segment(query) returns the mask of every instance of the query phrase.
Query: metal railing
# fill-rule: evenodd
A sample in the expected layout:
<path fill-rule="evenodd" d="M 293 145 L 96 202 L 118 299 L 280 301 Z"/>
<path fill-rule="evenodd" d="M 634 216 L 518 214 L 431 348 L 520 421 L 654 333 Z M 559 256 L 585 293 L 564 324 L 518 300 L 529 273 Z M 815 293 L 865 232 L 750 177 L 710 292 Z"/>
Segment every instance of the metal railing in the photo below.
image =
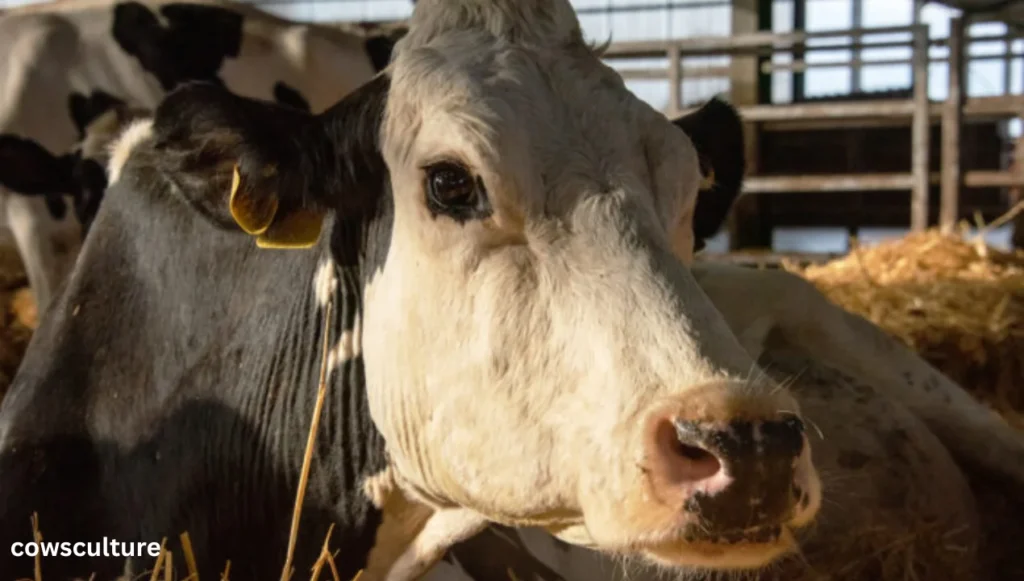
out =
<path fill-rule="evenodd" d="M 1024 114 L 1024 95 L 965 98 L 965 46 L 972 42 L 1013 41 L 1009 36 L 966 38 L 964 22 L 959 17 L 951 21 L 950 39 L 929 39 L 927 26 L 922 24 L 895 27 L 839 30 L 824 32 L 757 33 L 724 37 L 688 38 L 668 41 L 626 42 L 613 44 L 604 55 L 612 64 L 624 60 L 667 58 L 667 68 L 618 68 L 624 79 L 666 79 L 669 84 L 669 101 L 664 114 L 674 117 L 688 112 L 681 104 L 682 80 L 687 77 L 730 77 L 730 67 L 683 67 L 682 60 L 689 56 L 729 55 L 768 56 L 779 52 L 910 47 L 911 53 L 908 59 L 888 59 L 880 64 L 910 64 L 912 72 L 912 98 L 904 99 L 746 106 L 737 107 L 746 122 L 756 124 L 791 124 L 810 121 L 833 122 L 840 120 L 889 125 L 911 122 L 911 165 L 909 172 L 802 176 L 750 176 L 745 183 L 745 194 L 768 194 L 778 192 L 825 192 L 908 189 L 911 193 L 911 229 L 918 232 L 928 226 L 928 190 L 933 183 L 940 184 L 941 196 L 939 222 L 943 229 L 952 229 L 958 216 L 960 190 L 964 187 L 999 187 L 1024 186 L 1024 163 L 1011 170 L 964 172 L 961 167 L 961 129 L 965 118 L 1014 119 Z M 948 95 L 944 102 L 931 102 L 928 97 L 929 62 L 947 61 L 950 66 Z M 934 118 L 941 120 L 941 171 L 933 175 L 929 170 L 929 129 Z M 793 70 L 814 66 L 840 67 L 855 64 L 853 60 L 807 63 L 804 58 L 788 63 L 764 63 L 762 71 Z M 909 40 L 866 43 L 864 36 L 905 33 Z M 807 46 L 808 41 L 838 37 L 860 39 L 851 43 L 822 46 Z M 942 58 L 929 57 L 929 47 L 948 46 L 950 56 Z M 1009 59 L 1009 55 L 970 58 L 974 60 L 992 58 Z M 878 63 L 856 59 L 863 64 Z"/>

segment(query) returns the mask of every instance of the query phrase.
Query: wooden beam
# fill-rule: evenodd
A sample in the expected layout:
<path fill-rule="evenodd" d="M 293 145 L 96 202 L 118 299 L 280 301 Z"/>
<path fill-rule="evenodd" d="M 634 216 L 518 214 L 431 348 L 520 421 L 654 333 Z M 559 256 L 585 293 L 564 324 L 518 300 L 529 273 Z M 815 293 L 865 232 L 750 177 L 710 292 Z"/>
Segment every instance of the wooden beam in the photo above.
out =
<path fill-rule="evenodd" d="M 899 190 L 910 190 L 913 184 L 913 176 L 908 173 L 892 173 L 888 174 L 834 174 L 807 176 L 752 176 L 745 179 L 743 189 L 744 193 L 768 194 L 773 193 L 806 192 L 816 192 L 820 193 L 858 191 Z"/>
<path fill-rule="evenodd" d="M 928 27 L 923 25 L 917 25 L 913 34 L 913 61 L 912 65 L 914 94 L 913 99 L 914 107 L 911 132 L 912 161 L 911 166 L 912 179 L 911 198 L 911 230 L 922 231 L 928 227 L 929 161 L 929 135 L 930 131 L 928 89 Z"/>
<path fill-rule="evenodd" d="M 963 186 L 962 157 L 962 145 L 963 105 L 965 90 L 964 44 L 965 24 L 961 17 L 951 19 L 949 41 L 949 81 L 947 97 L 943 105 L 942 121 L 941 154 L 942 177 L 939 222 L 941 231 L 952 232 L 959 215 L 959 195 Z"/>

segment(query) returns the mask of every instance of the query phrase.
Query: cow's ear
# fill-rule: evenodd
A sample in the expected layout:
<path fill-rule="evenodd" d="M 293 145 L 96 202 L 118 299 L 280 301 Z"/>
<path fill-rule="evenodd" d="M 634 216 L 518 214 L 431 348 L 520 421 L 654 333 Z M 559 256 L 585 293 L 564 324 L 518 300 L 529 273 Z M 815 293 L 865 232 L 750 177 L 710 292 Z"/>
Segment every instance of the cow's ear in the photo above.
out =
<path fill-rule="evenodd" d="M 376 34 L 365 39 L 364 46 L 368 56 L 375 71 L 380 71 L 387 67 L 390 62 L 397 39 L 391 35 L 381 34 Z"/>
<path fill-rule="evenodd" d="M 4 133 L 0 138 L 0 185 L 20 194 L 29 195 L 72 194 L 75 188 L 73 177 L 74 160 L 72 155 L 56 156 L 34 140 Z"/>
<path fill-rule="evenodd" d="M 741 192 L 746 163 L 743 130 L 740 116 L 734 107 L 719 98 L 713 98 L 695 111 L 676 119 L 672 122 L 689 136 L 697 150 L 704 179 L 697 198 L 693 221 L 695 243 L 701 245 L 718 232 L 728 216 L 733 204 Z"/>
<path fill-rule="evenodd" d="M 334 113 L 329 119 L 268 102 L 238 96 L 217 85 L 205 83 L 191 83 L 170 93 L 155 111 L 153 128 L 158 164 L 167 165 L 165 174 L 184 182 L 179 189 L 193 206 L 225 227 L 238 228 L 255 237 L 257 245 L 264 248 L 307 248 L 317 243 L 327 211 L 351 212 L 358 209 L 349 198 L 365 170 L 358 154 L 346 149 L 348 142 L 335 134 L 333 121 L 345 111 L 356 110 L 353 102 L 369 98 L 365 90 L 356 91 L 329 111 Z"/>

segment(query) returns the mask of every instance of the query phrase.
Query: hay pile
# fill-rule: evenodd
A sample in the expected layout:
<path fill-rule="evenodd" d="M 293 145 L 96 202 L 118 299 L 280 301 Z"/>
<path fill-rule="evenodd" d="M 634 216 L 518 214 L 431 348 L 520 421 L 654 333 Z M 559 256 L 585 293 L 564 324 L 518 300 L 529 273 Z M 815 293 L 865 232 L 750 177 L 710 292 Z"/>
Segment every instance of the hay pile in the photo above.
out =
<path fill-rule="evenodd" d="M 788 262 L 783 267 L 806 278 L 838 305 L 867 318 L 910 347 L 981 400 L 994 408 L 1016 426 L 1024 428 L 1024 252 L 1003 252 L 960 234 L 944 234 L 931 230 L 866 248 L 856 248 L 847 256 L 828 263 L 802 268 Z"/>
<path fill-rule="evenodd" d="M 27 286 L 27 281 L 21 261 L 16 249 L 7 245 L 0 245 L 0 399 L 6 391 L 21 361 L 36 323 L 37 314 L 34 299 Z"/>

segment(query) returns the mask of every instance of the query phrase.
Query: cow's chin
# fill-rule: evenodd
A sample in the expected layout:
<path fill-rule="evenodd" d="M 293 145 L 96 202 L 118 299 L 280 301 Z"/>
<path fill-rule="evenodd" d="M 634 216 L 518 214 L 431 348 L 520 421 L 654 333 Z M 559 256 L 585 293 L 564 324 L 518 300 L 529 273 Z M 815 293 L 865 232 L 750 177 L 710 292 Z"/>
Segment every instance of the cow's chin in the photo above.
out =
<path fill-rule="evenodd" d="M 716 537 L 712 536 L 676 533 L 650 536 L 644 539 L 631 542 L 625 547 L 605 547 L 600 543 L 596 543 L 583 526 L 560 529 L 552 534 L 568 543 L 600 551 L 621 554 L 639 554 L 660 565 L 671 567 L 690 567 L 714 570 L 753 570 L 762 568 L 774 562 L 797 547 L 794 537 L 788 527 L 780 526 L 757 528 Z"/>
<path fill-rule="evenodd" d="M 787 527 L 766 527 L 731 534 L 720 537 L 689 537 L 684 540 L 668 540 L 637 546 L 638 551 L 659 565 L 697 567 L 715 570 L 752 570 L 765 567 L 796 548 L 796 543 L 792 534 Z"/>

